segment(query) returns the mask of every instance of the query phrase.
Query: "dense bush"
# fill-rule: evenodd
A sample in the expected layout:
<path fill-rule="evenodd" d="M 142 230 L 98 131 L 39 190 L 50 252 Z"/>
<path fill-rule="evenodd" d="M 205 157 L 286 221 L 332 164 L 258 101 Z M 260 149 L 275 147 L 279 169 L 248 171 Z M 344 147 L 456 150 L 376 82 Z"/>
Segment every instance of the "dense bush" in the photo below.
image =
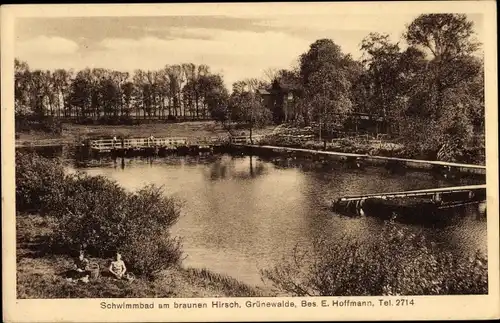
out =
<path fill-rule="evenodd" d="M 59 220 L 59 225 L 54 235 L 55 240 L 58 244 L 68 247 L 78 249 L 81 245 L 85 245 L 92 249 L 96 248 L 96 252 L 100 255 L 117 247 L 120 239 L 125 233 L 119 224 L 123 221 L 125 205 L 127 198 L 127 193 L 115 183 L 110 181 L 103 177 L 93 177 L 81 174 L 67 176 L 64 190 L 59 194 L 51 196 L 51 206 L 50 215 Z"/>
<path fill-rule="evenodd" d="M 91 176 L 81 173 L 65 175 L 62 165 L 53 160 L 46 159 L 35 155 L 18 155 L 16 168 L 17 182 L 18 210 L 28 208 L 48 215 L 56 220 L 50 241 L 54 250 L 63 250 L 72 254 L 82 247 L 95 256 L 106 257 L 112 256 L 114 252 L 121 252 L 128 267 L 136 273 L 150 275 L 179 262 L 182 255 L 179 241 L 169 237 L 169 229 L 179 219 L 180 207 L 176 201 L 164 195 L 162 189 L 154 186 L 147 186 L 133 193 L 127 192 L 115 182 L 100 176 Z"/>
<path fill-rule="evenodd" d="M 150 276 L 159 271 L 171 265 L 179 262 L 182 254 L 180 241 L 170 237 L 168 229 L 177 221 L 180 215 L 180 208 L 178 203 L 171 198 L 166 198 L 163 192 L 160 188 L 153 186 L 147 186 L 133 194 L 129 194 L 126 206 L 128 211 L 123 225 L 125 228 L 125 235 L 123 240 L 123 244 L 117 246 L 117 249 L 122 252 L 125 258 L 129 260 L 131 268 L 138 273 Z"/>
<path fill-rule="evenodd" d="M 62 132 L 62 123 L 57 119 L 53 117 L 46 117 L 41 120 L 41 130 L 46 132 L 60 135 Z"/>
<path fill-rule="evenodd" d="M 67 184 L 63 193 L 53 198 L 51 215 L 59 219 L 59 225 L 53 236 L 53 243 L 69 250 L 83 246 L 91 253 L 101 257 L 108 257 L 117 251 L 122 253 L 130 268 L 137 274 L 152 274 L 178 262 L 181 256 L 180 245 L 178 241 L 169 237 L 168 229 L 177 221 L 180 213 L 178 204 L 173 200 L 164 196 L 162 189 L 152 186 L 148 186 L 134 193 L 128 193 L 114 182 L 103 177 L 78 174 L 67 178 Z"/>
<path fill-rule="evenodd" d="M 426 241 L 423 236 L 414 234 L 408 229 L 398 227 L 394 222 L 389 221 L 378 237 L 374 237 L 372 243 L 362 243 L 346 237 L 339 242 L 317 241 L 309 248 L 302 253 L 297 249 L 293 260 L 288 260 L 274 268 L 262 271 L 263 277 L 267 278 L 280 290 L 300 296 L 310 295 L 315 296 L 420 295 L 479 294 L 488 294 L 487 273 L 487 259 L 479 253 L 474 257 L 467 258 L 437 249 L 435 245 Z"/>
<path fill-rule="evenodd" d="M 59 160 L 55 159 L 47 159 L 33 153 L 26 153 L 16 152 L 16 171 L 15 175 L 16 187 L 16 210 L 22 212 L 37 212 L 44 214 L 50 206 L 50 199 L 54 196 L 59 195 L 63 189 L 65 181 L 65 177 L 63 168 Z"/>
<path fill-rule="evenodd" d="M 275 146 L 294 147 L 301 147 L 303 143 L 304 142 L 299 139 L 294 137 L 288 136 L 283 136 L 278 134 L 274 134 L 265 137 L 261 139 L 262 140 L 258 143 L 261 145 L 271 145 Z"/>

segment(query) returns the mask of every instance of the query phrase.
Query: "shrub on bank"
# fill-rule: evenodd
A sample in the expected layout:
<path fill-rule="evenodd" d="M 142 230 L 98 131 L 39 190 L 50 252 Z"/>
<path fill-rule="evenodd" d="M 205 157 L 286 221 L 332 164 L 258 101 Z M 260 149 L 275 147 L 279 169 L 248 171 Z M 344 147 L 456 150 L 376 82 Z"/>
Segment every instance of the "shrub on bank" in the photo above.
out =
<path fill-rule="evenodd" d="M 135 272 L 151 277 L 157 272 L 179 262 L 182 255 L 180 240 L 170 237 L 168 229 L 177 222 L 180 215 L 180 206 L 174 199 L 165 197 L 162 189 L 154 186 L 147 186 L 133 194 L 129 194 L 126 205 L 127 211 L 126 218 L 124 222 L 125 234 L 122 245 L 116 246 L 130 262 L 131 266 Z"/>
<path fill-rule="evenodd" d="M 297 249 L 292 260 L 287 260 L 274 268 L 262 271 L 263 277 L 270 280 L 279 290 L 299 296 L 365 296 L 388 295 L 439 295 L 462 294 L 488 294 L 487 271 L 487 258 L 479 253 L 474 257 L 468 258 L 437 249 L 435 245 L 425 240 L 424 236 L 412 233 L 410 229 L 398 227 L 396 223 L 390 221 L 385 226 L 384 230 L 368 244 L 359 242 L 345 236 L 340 242 L 318 241 L 302 253 Z"/>
<path fill-rule="evenodd" d="M 64 191 L 57 195 L 52 196 L 51 203 L 50 215 L 59 220 L 59 225 L 53 236 L 54 242 L 67 249 L 78 250 L 81 245 L 85 245 L 100 257 L 107 252 L 115 249 L 121 238 L 125 233 L 120 224 L 126 215 L 124 211 L 127 197 L 127 193 L 115 183 L 99 176 L 94 177 L 82 174 L 67 176 Z"/>
<path fill-rule="evenodd" d="M 111 257 L 116 251 L 121 252 L 128 266 L 134 273 L 148 276 L 179 262 L 182 254 L 179 241 L 169 237 L 169 228 L 179 219 L 180 207 L 176 201 L 164 195 L 162 189 L 154 186 L 147 186 L 133 193 L 127 192 L 115 182 L 100 176 L 91 176 L 81 173 L 65 175 L 62 165 L 54 160 L 28 154 L 18 156 L 16 162 L 18 210 L 30 207 L 32 211 L 45 214 L 56 220 L 50 239 L 51 251 L 59 250 L 74 255 L 82 246 L 91 254 L 100 257 Z"/>
<path fill-rule="evenodd" d="M 52 197 L 60 194 L 65 184 L 65 179 L 64 170 L 59 160 L 55 159 L 47 159 L 33 153 L 28 153 L 16 152 L 16 170 L 15 174 L 16 190 L 16 210 L 22 212 L 38 212 L 44 215 L 50 205 L 50 201 Z"/>
<path fill-rule="evenodd" d="M 261 139 L 262 140 L 258 143 L 261 145 L 269 145 L 278 146 L 289 147 L 293 147 L 297 148 L 302 146 L 304 142 L 297 138 L 289 136 L 285 136 L 278 134 L 273 134 Z"/>
<path fill-rule="evenodd" d="M 177 263 L 180 259 L 182 253 L 178 241 L 169 237 L 168 230 L 177 220 L 180 214 L 178 204 L 173 200 L 164 196 L 162 189 L 152 186 L 148 186 L 134 193 L 129 193 L 115 183 L 103 177 L 78 174 L 69 178 L 64 194 L 57 196 L 52 202 L 52 210 L 51 215 L 59 219 L 59 225 L 53 236 L 55 244 L 66 249 L 77 249 L 82 245 L 91 253 L 101 257 L 111 257 L 115 251 L 122 253 L 129 266 L 135 273 L 149 275 Z"/>

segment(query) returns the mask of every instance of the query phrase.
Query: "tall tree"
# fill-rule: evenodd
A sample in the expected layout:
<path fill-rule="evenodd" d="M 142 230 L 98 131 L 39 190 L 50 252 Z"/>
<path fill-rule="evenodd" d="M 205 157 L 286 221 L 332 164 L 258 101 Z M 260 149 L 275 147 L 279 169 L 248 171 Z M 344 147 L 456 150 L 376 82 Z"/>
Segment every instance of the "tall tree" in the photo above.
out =
<path fill-rule="evenodd" d="M 466 100 L 463 89 L 468 88 L 481 72 L 483 62 L 473 55 L 479 46 L 472 37 L 474 33 L 473 24 L 465 15 L 457 14 L 426 14 L 418 17 L 409 25 L 404 37 L 410 46 L 408 51 L 412 51 L 415 57 L 420 50 L 422 60 L 411 62 L 417 72 L 407 79 L 412 89 L 408 94 L 409 102 L 408 112 L 413 115 L 411 122 L 420 126 L 420 133 L 427 135 L 421 142 L 413 142 L 411 136 L 406 135 L 411 144 L 423 145 L 437 152 L 438 158 L 444 158 L 450 160 L 457 158 L 454 154 L 460 155 L 463 148 L 471 138 L 471 130 L 470 109 L 477 109 L 477 105 L 465 105 Z"/>
<path fill-rule="evenodd" d="M 364 55 L 362 62 L 366 68 L 365 72 L 360 79 L 358 85 L 364 93 L 364 97 L 359 98 L 364 102 L 358 102 L 363 105 L 364 111 L 385 116 L 392 116 L 397 113 L 401 90 L 400 70 L 399 63 L 401 54 L 399 45 L 391 43 L 387 34 L 371 33 L 361 42 L 361 49 Z"/>
<path fill-rule="evenodd" d="M 68 97 L 73 76 L 71 70 L 58 69 L 53 72 L 53 79 L 57 96 L 57 103 L 59 112 L 58 115 L 60 116 L 62 115 L 67 116 L 71 115 L 71 108 L 68 102 Z"/>
<path fill-rule="evenodd" d="M 75 110 L 76 116 L 85 116 L 90 109 L 92 93 L 92 84 L 90 78 L 90 71 L 87 69 L 78 72 L 75 77 L 71 84 L 70 92 L 69 97 L 69 102 L 71 106 Z"/>
<path fill-rule="evenodd" d="M 122 89 L 123 95 L 123 99 L 122 116 L 126 116 L 127 117 L 130 115 L 131 111 L 131 105 L 133 101 L 134 89 L 134 85 L 131 81 L 127 81 L 123 84 Z"/>
<path fill-rule="evenodd" d="M 247 126 L 250 132 L 250 139 L 253 144 L 253 139 L 252 137 L 254 128 L 264 125 L 270 122 L 272 118 L 271 111 L 263 104 L 262 99 L 258 91 L 258 90 L 262 88 L 264 82 L 254 78 L 252 79 L 244 79 L 246 80 L 236 82 L 233 86 L 233 92 L 229 100 L 231 119 L 239 122 Z"/>
<path fill-rule="evenodd" d="M 14 86 L 15 102 L 15 115 L 20 117 L 21 116 L 25 116 L 30 114 L 34 111 L 30 108 L 31 102 L 31 97 L 30 93 L 32 89 L 30 87 L 31 82 L 32 84 L 31 78 L 32 76 L 27 63 L 19 60 L 15 58 L 14 73 L 15 73 L 14 77 L 15 82 Z"/>
<path fill-rule="evenodd" d="M 404 36 L 409 45 L 425 52 L 429 58 L 429 62 L 427 71 L 430 79 L 433 83 L 435 87 L 435 113 L 438 117 L 443 108 L 443 99 L 445 91 L 458 85 L 462 82 L 475 76 L 479 73 L 481 67 L 471 55 L 478 49 L 479 45 L 471 38 L 474 34 L 473 23 L 467 20 L 466 15 L 460 14 L 427 14 L 417 17 L 408 27 L 408 29 Z"/>
<path fill-rule="evenodd" d="M 306 100 L 308 109 L 304 113 L 303 117 L 306 124 L 308 124 L 311 117 L 318 123 L 320 138 L 322 134 L 323 127 L 327 128 L 329 132 L 334 129 L 346 119 L 348 113 L 352 110 L 352 98 L 350 93 L 352 85 L 353 78 L 350 74 L 353 69 L 354 64 L 351 57 L 343 54 L 339 46 L 329 39 L 320 39 L 310 45 L 309 50 L 300 56 L 300 73 L 304 89 L 304 96 Z"/>

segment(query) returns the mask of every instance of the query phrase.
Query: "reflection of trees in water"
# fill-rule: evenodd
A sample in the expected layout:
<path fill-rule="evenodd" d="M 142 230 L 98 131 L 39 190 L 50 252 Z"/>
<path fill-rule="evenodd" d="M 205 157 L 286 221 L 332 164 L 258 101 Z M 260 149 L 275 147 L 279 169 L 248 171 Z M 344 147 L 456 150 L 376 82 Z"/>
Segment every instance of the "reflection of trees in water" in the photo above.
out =
<path fill-rule="evenodd" d="M 210 165 L 210 170 L 209 175 L 210 173 L 210 179 L 213 180 L 226 179 L 228 176 L 228 169 L 230 165 L 226 162 L 220 159 L 219 159 Z"/>
<path fill-rule="evenodd" d="M 210 165 L 219 158 L 218 156 L 209 154 L 201 154 L 199 155 L 170 155 L 161 157 L 153 156 L 120 157 L 116 156 L 106 155 L 97 156 L 96 158 L 92 158 L 81 160 L 75 158 L 71 160 L 72 163 L 75 168 L 100 167 L 111 167 L 124 169 L 133 165 L 142 165 L 147 164 L 153 167 L 156 165 L 181 166 L 186 165 Z"/>
<path fill-rule="evenodd" d="M 235 162 L 240 158 L 231 157 L 227 156 L 223 156 L 223 157 L 213 162 L 210 166 L 209 176 L 211 180 L 216 180 L 233 178 L 238 179 L 245 179 L 254 178 L 265 174 L 266 170 L 266 166 L 264 162 L 258 159 L 254 156 L 244 157 L 249 159 L 248 163 L 248 167 L 244 170 L 237 170 L 235 166 Z"/>
<path fill-rule="evenodd" d="M 277 169 L 282 169 L 297 168 L 303 171 L 331 171 L 337 169 L 339 169 L 342 165 L 330 160 L 313 160 L 305 158 L 294 157 L 286 156 L 279 156 L 275 157 L 263 157 L 262 159 L 268 162 L 273 164 Z"/>

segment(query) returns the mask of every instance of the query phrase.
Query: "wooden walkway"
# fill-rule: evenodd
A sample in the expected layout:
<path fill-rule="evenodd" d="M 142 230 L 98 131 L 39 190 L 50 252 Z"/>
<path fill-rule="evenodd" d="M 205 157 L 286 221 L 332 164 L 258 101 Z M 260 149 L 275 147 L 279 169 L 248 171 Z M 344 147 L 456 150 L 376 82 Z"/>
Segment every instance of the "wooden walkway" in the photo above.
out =
<path fill-rule="evenodd" d="M 209 148 L 215 145 L 219 145 L 224 142 L 224 138 L 215 137 L 197 138 L 175 137 L 156 138 L 142 138 L 112 139 L 90 140 L 89 145 L 92 150 L 100 152 L 109 152 L 113 150 L 134 150 L 162 148 L 169 149 L 176 149 L 180 147 L 188 147 Z"/>
<path fill-rule="evenodd" d="M 486 166 L 480 165 L 465 164 L 448 162 L 423 160 L 409 159 L 390 157 L 378 156 L 374 156 L 366 154 L 345 153 L 339 152 L 323 151 L 299 148 L 294 148 L 278 146 L 252 145 L 247 145 L 246 146 L 251 148 L 272 150 L 272 151 L 304 153 L 314 155 L 322 155 L 339 159 L 346 158 L 358 159 L 371 164 L 378 165 L 390 162 L 402 164 L 410 168 L 421 169 L 429 169 L 434 167 L 451 168 L 458 169 L 463 172 L 479 174 L 486 174 Z"/>
<path fill-rule="evenodd" d="M 171 138 L 139 138 L 115 139 L 110 139 L 90 140 L 89 145 L 92 150 L 100 152 L 109 152 L 113 150 L 124 150 L 133 149 L 131 150 L 142 149 L 160 147 L 167 147 L 172 148 L 187 145 L 187 138 L 169 137 Z"/>
<path fill-rule="evenodd" d="M 249 136 L 234 136 L 232 137 L 205 137 L 201 138 L 197 137 L 169 137 L 157 138 L 153 137 L 147 138 L 131 138 L 123 139 L 119 138 L 113 139 L 108 139 L 90 140 L 89 145 L 92 150 L 100 152 L 109 152 L 115 150 L 135 150 L 160 148 L 173 149 L 177 149 L 180 147 L 189 147 L 208 148 L 225 144 L 243 145 L 251 143 Z M 252 136 L 252 141 L 257 144 L 263 136 Z"/>

